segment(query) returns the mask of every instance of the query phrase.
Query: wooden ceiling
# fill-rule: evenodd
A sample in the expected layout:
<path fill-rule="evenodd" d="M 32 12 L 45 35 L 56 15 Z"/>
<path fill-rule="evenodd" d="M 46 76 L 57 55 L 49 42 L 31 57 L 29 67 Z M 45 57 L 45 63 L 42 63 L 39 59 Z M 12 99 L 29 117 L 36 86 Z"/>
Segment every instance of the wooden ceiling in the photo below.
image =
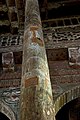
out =
<path fill-rule="evenodd" d="M 13 34 L 17 33 L 19 29 L 23 29 L 24 23 L 24 4 L 23 0 L 0 0 L 0 33 L 12 32 L 11 33 Z"/>
<path fill-rule="evenodd" d="M 24 22 L 25 14 L 24 16 L 25 6 L 25 0 L 0 0 L 0 34 L 10 33 L 12 34 L 16 34 L 20 33 L 20 31 L 24 29 Z M 80 14 L 80 0 L 39 0 L 39 4 L 40 8 L 41 18 L 42 20 L 55 18 L 62 17 L 69 14 L 70 9 L 71 7 L 69 6 L 73 6 L 74 9 L 75 5 L 79 7 L 75 7 L 79 9 L 77 9 L 77 14 Z M 71 15 L 72 13 L 72 12 L 76 14 L 76 12 L 72 10 Z M 69 8 L 69 10 L 66 14 L 67 8 Z M 63 10 L 64 8 L 65 12 Z"/>
<path fill-rule="evenodd" d="M 42 1 L 42 0 L 41 1 L 39 0 L 40 2 L 40 11 L 42 20 L 46 19 L 61 18 L 65 17 L 69 16 L 67 17 L 78 15 L 80 15 L 80 11 L 79 13 L 80 9 L 80 0 L 46 0 Z"/>

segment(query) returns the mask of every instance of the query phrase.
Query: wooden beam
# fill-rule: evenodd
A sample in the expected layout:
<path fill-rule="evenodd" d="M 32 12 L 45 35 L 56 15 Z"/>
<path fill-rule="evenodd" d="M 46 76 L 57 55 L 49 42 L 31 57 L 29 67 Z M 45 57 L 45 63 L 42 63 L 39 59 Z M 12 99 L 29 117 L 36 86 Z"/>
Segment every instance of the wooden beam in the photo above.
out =
<path fill-rule="evenodd" d="M 13 34 L 18 32 L 18 26 L 17 17 L 16 19 L 17 15 L 16 16 L 17 12 L 15 4 L 15 1 L 13 0 L 11 3 L 11 0 L 6 0 L 7 5 L 8 9 L 8 13 L 9 19 L 11 26 L 11 33 Z M 15 17 L 16 18 L 14 22 L 13 17 Z M 13 15 L 13 13 L 14 13 L 14 14 Z"/>
<path fill-rule="evenodd" d="M 6 25 L 4 26 L 9 26 L 10 24 L 9 20 L 0 20 L 0 26 Z"/>
<path fill-rule="evenodd" d="M 44 4 L 43 4 L 45 11 L 46 17 L 45 15 L 46 18 L 44 19 L 48 19 L 48 1 L 46 0 L 44 0 Z"/>
<path fill-rule="evenodd" d="M 15 0 L 6 0 L 7 6 L 14 6 L 15 4 Z"/>
<path fill-rule="evenodd" d="M 7 12 L 8 10 L 6 5 L 2 5 L 1 7 L 0 5 L 0 11 L 2 11 Z"/>
<path fill-rule="evenodd" d="M 22 29 L 24 29 L 22 27 L 24 23 L 24 5 L 23 0 L 15 0 L 17 11 L 18 20 L 19 28 Z"/>

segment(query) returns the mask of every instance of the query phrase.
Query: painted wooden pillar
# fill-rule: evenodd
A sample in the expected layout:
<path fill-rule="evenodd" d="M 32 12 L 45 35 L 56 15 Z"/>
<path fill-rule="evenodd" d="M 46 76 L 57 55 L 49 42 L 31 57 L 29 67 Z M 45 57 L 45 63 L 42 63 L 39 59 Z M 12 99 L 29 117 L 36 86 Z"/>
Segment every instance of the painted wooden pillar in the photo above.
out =
<path fill-rule="evenodd" d="M 51 85 L 50 81 L 49 72 L 46 55 L 44 42 L 43 38 L 43 34 L 42 29 L 40 16 L 39 9 L 38 0 L 26 0 L 25 15 L 25 26 L 24 35 L 23 52 L 23 58 L 22 73 L 21 90 L 21 101 L 20 116 L 20 120 L 53 120 L 53 101 Z"/>

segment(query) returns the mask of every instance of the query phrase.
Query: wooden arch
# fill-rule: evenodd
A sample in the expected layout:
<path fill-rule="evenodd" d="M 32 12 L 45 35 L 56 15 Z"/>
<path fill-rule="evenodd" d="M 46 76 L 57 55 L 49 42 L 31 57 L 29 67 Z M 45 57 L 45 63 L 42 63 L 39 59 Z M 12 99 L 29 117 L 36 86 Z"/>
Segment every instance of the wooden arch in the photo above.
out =
<path fill-rule="evenodd" d="M 74 87 L 74 88 L 63 93 L 57 98 L 54 104 L 53 108 L 55 115 L 56 117 L 56 115 L 61 108 L 67 103 L 75 99 L 80 97 L 80 86 L 78 86 Z"/>

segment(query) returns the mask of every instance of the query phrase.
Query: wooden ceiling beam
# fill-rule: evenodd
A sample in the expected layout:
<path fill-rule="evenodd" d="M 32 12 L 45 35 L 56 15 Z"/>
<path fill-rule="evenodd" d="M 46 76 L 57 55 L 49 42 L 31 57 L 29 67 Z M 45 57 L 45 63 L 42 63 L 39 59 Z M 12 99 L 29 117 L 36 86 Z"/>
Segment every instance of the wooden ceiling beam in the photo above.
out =
<path fill-rule="evenodd" d="M 15 0 L 6 0 L 7 6 L 11 7 L 9 6 L 15 6 Z"/>
<path fill-rule="evenodd" d="M 4 26 L 2 25 L 9 26 L 10 24 L 11 23 L 7 20 L 0 20 L 0 26 Z"/>
<path fill-rule="evenodd" d="M 22 28 L 24 25 L 24 7 L 25 9 L 23 0 L 15 0 L 17 11 L 17 15 L 18 19 L 19 29 L 24 29 Z"/>
<path fill-rule="evenodd" d="M 8 9 L 8 13 L 9 19 L 11 26 L 11 32 L 12 34 L 16 32 L 14 31 L 18 31 L 18 23 L 17 16 L 17 12 L 15 4 L 15 2 L 16 1 L 12 0 L 12 3 L 11 0 L 6 0 L 7 5 Z"/>
<path fill-rule="evenodd" d="M 15 21 L 17 21 L 17 11 L 15 6 L 13 7 L 8 7 L 8 11 L 10 22 Z"/>
<path fill-rule="evenodd" d="M 45 14 L 45 19 L 48 19 L 48 0 L 44 0 L 43 5 L 45 12 L 46 16 Z"/>

